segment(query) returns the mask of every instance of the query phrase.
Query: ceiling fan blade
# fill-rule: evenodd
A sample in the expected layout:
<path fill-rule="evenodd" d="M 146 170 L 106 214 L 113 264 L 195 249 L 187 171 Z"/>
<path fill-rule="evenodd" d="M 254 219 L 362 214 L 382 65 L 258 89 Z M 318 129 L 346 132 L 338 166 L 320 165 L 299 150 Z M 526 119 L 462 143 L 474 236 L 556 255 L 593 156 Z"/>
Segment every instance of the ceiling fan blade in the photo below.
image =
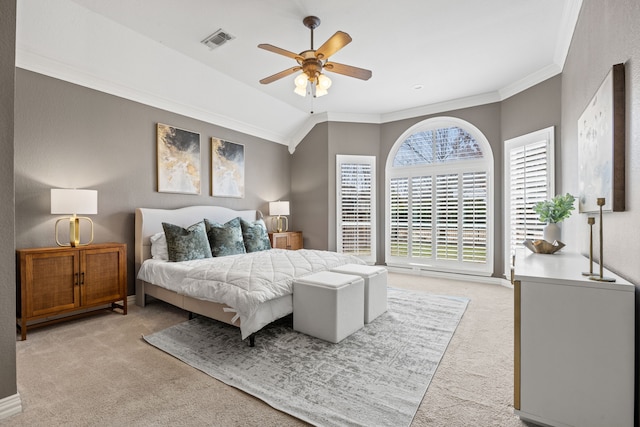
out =
<path fill-rule="evenodd" d="M 324 69 L 328 71 L 356 78 L 363 80 L 368 80 L 372 75 L 372 71 L 352 66 L 342 64 L 333 62 L 329 62 L 324 65 Z"/>
<path fill-rule="evenodd" d="M 316 57 L 319 59 L 327 59 L 332 55 L 352 41 L 352 38 L 346 33 L 341 31 L 337 31 L 334 35 L 329 38 L 321 47 L 316 50 Z"/>
<path fill-rule="evenodd" d="M 292 74 L 302 69 L 302 67 L 298 66 L 297 67 L 293 67 L 282 71 L 271 76 L 264 78 L 259 82 L 262 84 L 268 84 L 287 76 Z"/>
<path fill-rule="evenodd" d="M 290 51 L 274 46 L 270 44 L 259 44 L 258 47 L 268 51 L 282 55 L 291 58 L 298 60 L 298 59 L 302 60 L 302 59 L 299 54 L 294 53 Z"/>

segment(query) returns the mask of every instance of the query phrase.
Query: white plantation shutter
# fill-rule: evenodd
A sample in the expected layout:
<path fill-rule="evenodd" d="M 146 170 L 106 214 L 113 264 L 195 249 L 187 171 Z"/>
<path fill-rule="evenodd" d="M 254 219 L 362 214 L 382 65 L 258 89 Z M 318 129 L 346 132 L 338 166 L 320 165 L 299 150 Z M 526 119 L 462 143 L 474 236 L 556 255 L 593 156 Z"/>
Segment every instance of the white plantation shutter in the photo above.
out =
<path fill-rule="evenodd" d="M 337 179 L 337 222 L 336 226 L 337 232 L 337 251 L 357 256 L 368 262 L 375 263 L 376 259 L 375 230 L 376 230 L 375 213 L 375 156 L 351 156 L 337 155 L 336 159 Z"/>
<path fill-rule="evenodd" d="M 458 186 L 459 178 L 459 174 L 448 174 L 436 176 L 436 192 L 435 196 L 436 212 L 436 259 L 458 260 L 458 250 L 459 244 L 458 239 L 459 223 L 458 225 L 459 203 L 459 190 Z"/>
<path fill-rule="evenodd" d="M 433 253 L 433 195 L 432 182 L 433 180 L 431 176 L 420 176 L 412 178 L 411 199 L 411 256 L 415 258 L 431 258 Z"/>
<path fill-rule="evenodd" d="M 462 187 L 463 196 L 462 199 L 462 224 L 463 228 L 462 235 L 462 255 L 463 261 L 481 263 L 486 262 L 487 248 L 487 172 L 472 172 L 463 174 Z"/>
<path fill-rule="evenodd" d="M 533 207 L 536 203 L 553 197 L 554 191 L 553 183 L 554 179 L 553 163 L 554 127 L 539 131 L 506 141 L 505 166 L 506 187 L 508 191 L 506 195 L 505 218 L 506 226 L 505 235 L 508 242 L 506 250 L 507 259 L 505 263 L 507 269 L 510 265 L 512 256 L 525 239 L 542 239 L 544 224 L 539 221 L 537 214 L 533 211 Z"/>
<path fill-rule="evenodd" d="M 491 170 L 493 166 L 490 146 L 482 134 L 470 124 L 459 119 L 449 117 L 429 119 L 407 131 L 396 143 L 387 162 L 387 240 L 386 261 L 388 265 L 411 268 L 461 272 L 473 274 L 489 274 L 493 273 L 491 196 L 492 188 Z"/>
<path fill-rule="evenodd" d="M 406 257 L 408 254 L 408 229 L 409 231 L 408 211 L 409 207 L 408 178 L 397 178 L 390 181 L 390 216 L 389 220 L 390 226 L 389 250 L 392 255 L 398 257 Z"/>

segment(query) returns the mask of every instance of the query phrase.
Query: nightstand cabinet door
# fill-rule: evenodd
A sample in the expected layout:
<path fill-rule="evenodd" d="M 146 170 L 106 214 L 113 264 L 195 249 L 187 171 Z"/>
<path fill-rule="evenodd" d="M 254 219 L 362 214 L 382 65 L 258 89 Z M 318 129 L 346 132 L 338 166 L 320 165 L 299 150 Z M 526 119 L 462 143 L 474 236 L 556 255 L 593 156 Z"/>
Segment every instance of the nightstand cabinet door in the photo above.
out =
<path fill-rule="evenodd" d="M 282 249 L 297 250 L 303 248 L 303 237 L 302 232 L 297 231 L 287 232 L 277 232 L 269 233 L 270 238 L 272 247 Z"/>
<path fill-rule="evenodd" d="M 30 253 L 25 255 L 22 260 L 23 267 L 21 267 L 22 279 L 26 297 L 23 305 L 26 317 L 37 317 L 50 314 L 56 314 L 61 311 L 70 310 L 80 307 L 79 286 L 79 253 L 75 251 L 57 251 L 59 252 Z"/>
<path fill-rule="evenodd" d="M 117 247 L 108 247 L 110 248 L 90 249 L 81 251 L 81 264 L 83 268 L 80 274 L 81 298 L 81 302 L 83 306 L 93 306 L 108 303 L 122 299 L 125 291 L 126 282 L 125 253 Z"/>

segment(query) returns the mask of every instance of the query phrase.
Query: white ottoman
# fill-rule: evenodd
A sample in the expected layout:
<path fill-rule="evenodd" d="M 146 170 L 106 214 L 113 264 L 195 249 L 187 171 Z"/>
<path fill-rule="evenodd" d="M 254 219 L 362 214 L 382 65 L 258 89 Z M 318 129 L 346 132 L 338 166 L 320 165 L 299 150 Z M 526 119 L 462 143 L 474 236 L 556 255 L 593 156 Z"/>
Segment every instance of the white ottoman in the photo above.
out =
<path fill-rule="evenodd" d="M 364 280 L 358 276 L 325 271 L 316 273 L 294 280 L 293 285 L 293 329 L 298 331 L 333 343 L 337 343 L 363 327 L 364 307 Z"/>
<path fill-rule="evenodd" d="M 368 324 L 383 313 L 387 311 L 387 271 L 385 267 L 354 264 L 348 264 L 331 269 L 330 271 L 361 276 L 364 280 L 364 301 L 365 305 L 364 314 L 364 322 Z"/>

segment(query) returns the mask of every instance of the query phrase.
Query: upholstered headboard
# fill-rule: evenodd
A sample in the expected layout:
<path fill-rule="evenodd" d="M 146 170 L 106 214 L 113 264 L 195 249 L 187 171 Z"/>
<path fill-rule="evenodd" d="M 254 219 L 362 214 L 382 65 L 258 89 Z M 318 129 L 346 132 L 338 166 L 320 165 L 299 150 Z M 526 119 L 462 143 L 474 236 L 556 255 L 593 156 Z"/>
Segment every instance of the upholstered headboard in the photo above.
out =
<path fill-rule="evenodd" d="M 162 223 L 165 222 L 177 225 L 183 227 L 187 227 L 206 218 L 212 221 L 220 223 L 224 223 L 234 218 L 239 217 L 249 221 L 255 221 L 260 211 L 252 210 L 244 210 L 240 211 L 218 206 L 190 206 L 188 207 L 173 209 L 163 209 L 137 208 L 135 212 L 135 269 L 136 275 L 143 261 L 151 257 L 151 248 L 150 237 L 159 232 L 163 231 Z"/>

